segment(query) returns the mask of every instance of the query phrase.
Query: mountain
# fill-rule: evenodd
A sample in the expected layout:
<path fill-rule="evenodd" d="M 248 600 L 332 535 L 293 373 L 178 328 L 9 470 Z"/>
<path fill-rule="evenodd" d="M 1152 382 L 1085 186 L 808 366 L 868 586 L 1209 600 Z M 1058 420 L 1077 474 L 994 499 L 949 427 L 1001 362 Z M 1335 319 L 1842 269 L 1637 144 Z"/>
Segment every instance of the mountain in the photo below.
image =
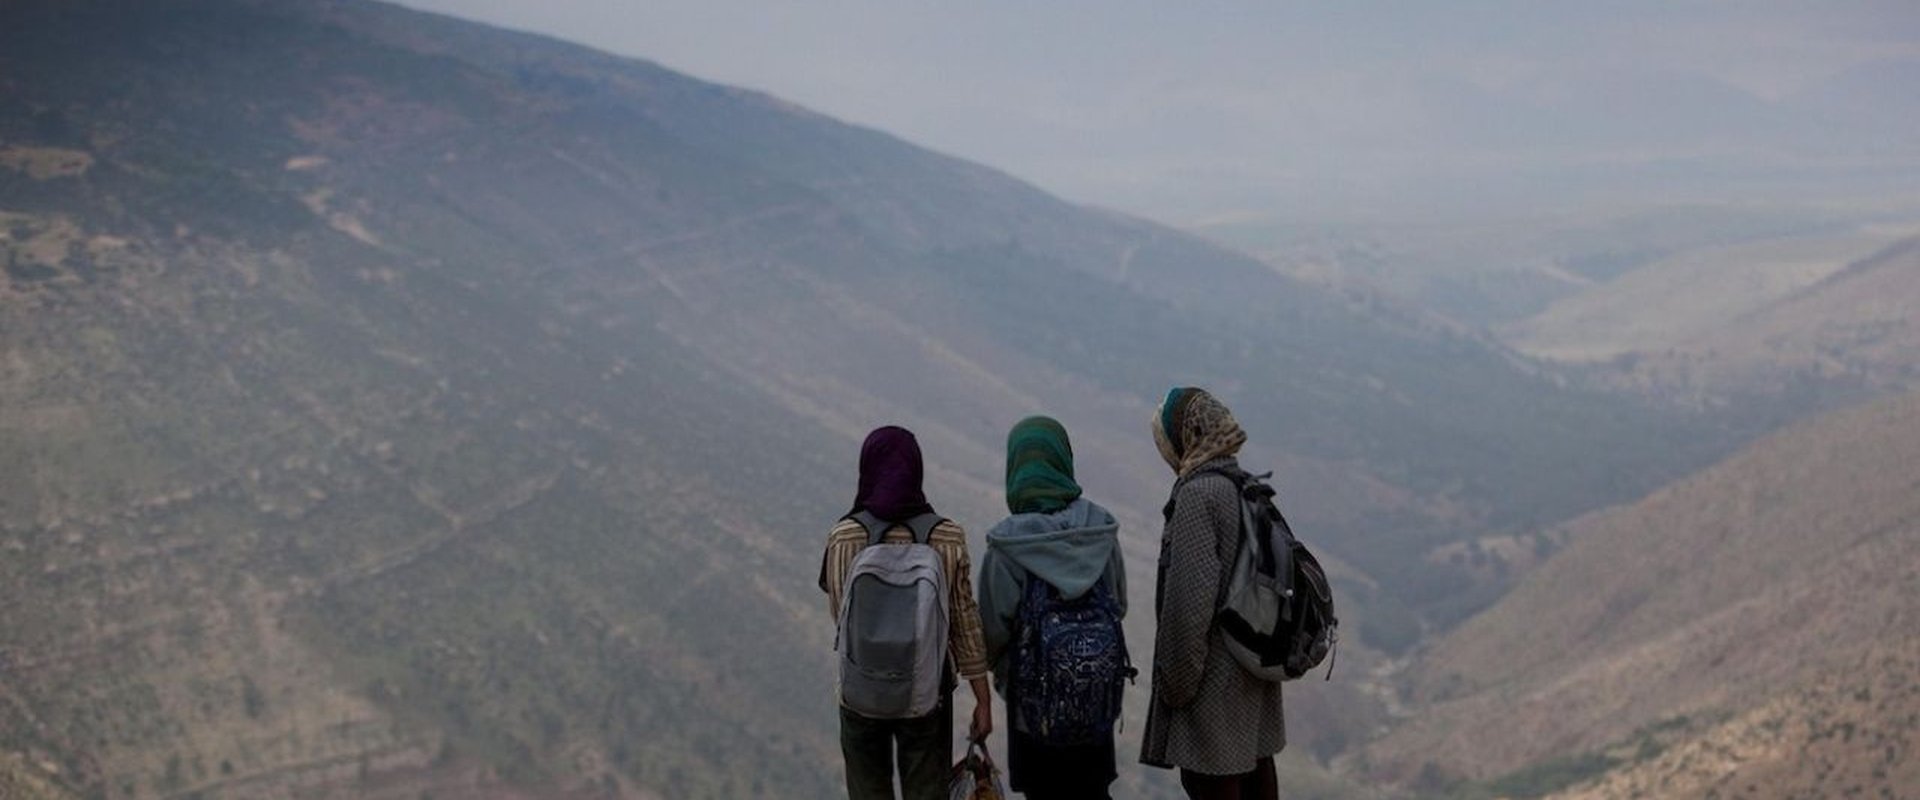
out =
<path fill-rule="evenodd" d="M 1664 358 L 1650 358 L 1634 370 L 1650 383 L 1663 383 L 1725 393 L 1742 388 L 1825 383 L 1868 391 L 1895 391 L 1920 385 L 1920 333 L 1911 316 L 1912 303 L 1920 298 L 1920 238 L 1903 238 L 1846 265 L 1836 272 L 1707 334 Z"/>
<path fill-rule="evenodd" d="M 292 4 L 255 0 L 15 0 L 0 7 L 0 608 L 0 782 L 81 797 L 817 797 L 837 791 L 828 622 L 815 581 L 821 537 L 850 498 L 860 437 L 877 423 L 903 422 L 921 433 L 935 502 L 978 534 L 997 516 L 1004 427 L 1026 413 L 1053 412 L 1073 431 L 1084 484 L 1120 515 L 1134 587 L 1152 587 L 1157 513 L 1169 481 L 1146 436 L 1146 418 L 1168 384 L 1202 382 L 1226 396 L 1256 439 L 1247 462 L 1274 469 L 1295 526 L 1326 553 L 1341 582 L 1356 673 L 1493 600 L 1506 585 L 1428 556 L 1486 531 L 1522 531 L 1636 495 L 1722 452 L 1743 434 L 1689 415 L 1573 388 L 1480 336 L 1280 274 L 1256 261 L 1148 222 L 1064 203 L 1012 178 L 758 95 L 561 43 L 357 0 Z M 1298 691 L 1298 751 L 1326 759 L 1369 734 L 1379 687 L 1359 680 Z M 1128 777 L 1142 797 L 1167 792 L 1164 776 Z M 1134 641 L 1151 642 L 1150 620 L 1133 617 Z"/>
<path fill-rule="evenodd" d="M 1552 304 L 1590 292 L 1605 297 L 1612 281 L 1638 269 L 1665 262 L 1679 270 L 1694 262 L 1729 264 L 1741 250 L 1766 258 L 1768 248 L 1789 240 L 1832 239 L 1842 259 L 1869 254 L 1876 242 L 1848 243 L 1864 224 L 1901 218 L 1903 211 L 1871 208 L 1847 209 L 1813 205 L 1811 197 L 1802 204 L 1638 203 L 1615 209 L 1539 210 L 1531 214 L 1493 219 L 1460 216 L 1331 225 L 1255 215 L 1223 219 L 1201 228 L 1209 235 L 1296 270 L 1333 273 L 1373 283 L 1465 324 L 1521 334 L 1513 343 L 1526 349 L 1530 327 L 1518 323 L 1540 314 L 1540 332 L 1558 339 L 1532 354 L 1555 357 L 1557 348 L 1607 346 L 1623 334 L 1611 323 L 1644 319 L 1642 325 L 1673 324 L 1622 298 L 1579 300 L 1608 310 L 1613 318 L 1578 331 L 1564 329 L 1582 316 L 1562 310 L 1549 318 L 1543 314 Z M 1643 304 L 1658 304 L 1659 294 L 1637 298 Z M 1893 242 L 1898 233 L 1877 240 Z"/>
<path fill-rule="evenodd" d="M 1803 411 L 1842 404 L 1866 395 L 1914 388 L 1920 371 L 1910 307 L 1920 296 L 1920 241 L 1909 226 L 1881 226 L 1828 235 L 1796 237 L 1697 250 L 1647 265 L 1559 302 L 1538 315 L 1505 328 L 1503 338 L 1516 347 L 1537 357 L 1595 364 L 1595 379 L 1619 388 L 1717 405 L 1744 398 L 1786 397 Z"/>
<path fill-rule="evenodd" d="M 1569 545 L 1493 607 L 1439 640 L 1412 669 L 1416 717 L 1366 749 L 1365 759 L 1378 776 L 1436 786 L 1458 778 L 1484 781 L 1556 764 L 1561 771 L 1599 772 L 1619 761 L 1626 773 L 1606 785 L 1645 786 L 1645 776 L 1692 769 L 1691 785 L 1706 787 L 1732 775 L 1748 781 L 1771 775 L 1759 797 L 1841 797 L 1849 783 L 1821 781 L 1814 794 L 1797 794 L 1817 760 L 1870 786 L 1899 786 L 1887 770 L 1912 774 L 1904 745 L 1884 755 L 1881 748 L 1915 736 L 1912 633 L 1920 622 L 1920 463 L 1920 395 L 1908 394 L 1819 418 L 1767 438 L 1715 466 L 1627 506 L 1590 515 L 1570 526 Z M 1659 794 L 1694 796 L 1697 792 L 1665 788 Z M 1722 746 L 1755 753 L 1734 758 Z"/>
<path fill-rule="evenodd" d="M 1899 243 L 1910 231 L 1883 228 L 1752 241 L 1726 246 L 1697 248 L 1632 270 L 1553 305 L 1539 315 L 1512 325 L 1506 332 L 1509 341 L 1532 355 L 1574 361 L 1599 361 L 1684 347 L 1696 337 L 1738 326 L 1742 320 L 1812 288 L 1857 262 Z"/>

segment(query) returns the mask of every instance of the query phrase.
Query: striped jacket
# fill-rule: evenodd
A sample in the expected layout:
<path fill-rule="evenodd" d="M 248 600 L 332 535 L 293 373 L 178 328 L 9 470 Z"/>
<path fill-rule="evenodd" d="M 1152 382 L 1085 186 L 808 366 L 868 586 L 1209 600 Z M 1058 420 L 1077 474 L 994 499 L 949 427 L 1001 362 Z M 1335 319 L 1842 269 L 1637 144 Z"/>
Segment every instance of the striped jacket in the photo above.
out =
<path fill-rule="evenodd" d="M 979 613 L 972 585 L 971 568 L 964 529 L 947 519 L 934 528 L 929 542 L 940 556 L 946 574 L 949 596 L 949 653 L 956 674 L 964 681 L 986 676 L 989 670 Z M 837 623 L 845 580 L 858 553 L 866 545 L 866 531 L 853 520 L 841 520 L 832 530 L 827 541 L 821 576 L 821 588 L 828 594 L 828 611 Z M 911 534 L 905 526 L 897 526 L 885 536 L 888 542 L 911 542 Z"/>

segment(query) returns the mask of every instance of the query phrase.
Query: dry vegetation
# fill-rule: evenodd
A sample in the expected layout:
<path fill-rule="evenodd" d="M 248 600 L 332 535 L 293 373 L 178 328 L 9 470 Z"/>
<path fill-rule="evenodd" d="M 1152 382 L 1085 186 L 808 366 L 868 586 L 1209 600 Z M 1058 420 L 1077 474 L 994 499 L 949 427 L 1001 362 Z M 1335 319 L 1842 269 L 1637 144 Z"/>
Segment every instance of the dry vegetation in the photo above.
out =
<path fill-rule="evenodd" d="M 52 147 L 35 147 L 0 143 L 0 169 L 15 170 L 36 181 L 83 176 L 94 164 L 93 155 L 83 151 Z"/>
<path fill-rule="evenodd" d="M 0 751 L 0 798 L 7 800 L 73 800 L 73 796 L 54 783 L 52 778 L 58 775 L 58 767 L 46 762 L 35 763 L 27 757 Z"/>
<path fill-rule="evenodd" d="M 1899 800 L 1920 783 L 1920 641 L 1909 639 L 1867 648 L 1856 657 L 1834 659 L 1834 665 L 1807 674 L 1799 689 L 1760 699 L 1759 706 L 1664 749 L 1658 756 L 1619 768 L 1596 780 L 1550 796 L 1554 800 L 1628 800 L 1632 798 L 1694 797 L 1721 800 L 1838 800 L 1848 798 Z"/>

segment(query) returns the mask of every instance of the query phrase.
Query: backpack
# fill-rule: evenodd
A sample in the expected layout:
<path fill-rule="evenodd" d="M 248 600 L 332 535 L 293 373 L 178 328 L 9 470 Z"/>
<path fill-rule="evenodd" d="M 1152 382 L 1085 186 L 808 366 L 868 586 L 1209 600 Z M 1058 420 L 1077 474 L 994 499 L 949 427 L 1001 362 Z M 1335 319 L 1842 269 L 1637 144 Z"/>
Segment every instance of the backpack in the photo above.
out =
<path fill-rule="evenodd" d="M 1056 587 L 1029 573 L 1019 607 L 1017 636 L 1011 662 L 1009 686 L 1012 726 L 1048 745 L 1086 744 L 1110 735 L 1121 712 L 1121 700 L 1125 686 L 1137 673 L 1130 663 L 1118 606 L 1105 579 L 1097 581 L 1090 590 L 1073 600 L 1062 598 Z"/>
<path fill-rule="evenodd" d="M 1240 489 L 1242 518 L 1236 556 L 1223 580 L 1216 619 L 1222 628 L 1227 649 L 1248 673 L 1267 681 L 1294 680 L 1307 674 L 1332 654 L 1339 638 L 1330 584 L 1320 563 L 1295 536 L 1274 502 L 1275 490 L 1265 482 L 1271 473 L 1255 476 L 1238 469 L 1216 470 L 1234 481 Z M 1327 680 L 1331 679 L 1333 664 L 1328 662 Z"/>
<path fill-rule="evenodd" d="M 908 719 L 927 715 L 938 705 L 947 658 L 949 586 L 942 558 L 930 544 L 932 531 L 944 518 L 926 513 L 900 523 L 886 522 L 865 511 L 849 516 L 865 530 L 868 541 L 855 558 L 846 577 L 841 596 L 836 647 L 840 663 L 840 693 L 842 706 L 864 717 L 879 719 Z M 886 533 L 897 525 L 907 525 L 913 536 L 911 542 L 883 542 Z"/>

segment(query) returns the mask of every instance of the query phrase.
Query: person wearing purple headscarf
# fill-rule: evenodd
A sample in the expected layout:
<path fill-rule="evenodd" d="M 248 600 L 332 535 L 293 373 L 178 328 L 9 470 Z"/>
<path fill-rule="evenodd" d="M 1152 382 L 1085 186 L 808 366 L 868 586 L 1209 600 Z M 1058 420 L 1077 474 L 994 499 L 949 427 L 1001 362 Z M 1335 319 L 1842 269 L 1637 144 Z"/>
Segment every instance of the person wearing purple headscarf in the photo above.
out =
<path fill-rule="evenodd" d="M 949 679 L 936 710 L 922 717 L 906 719 L 871 719 L 841 706 L 841 741 L 850 800 L 892 800 L 896 765 L 906 800 L 945 800 L 950 767 L 953 762 L 951 687 L 955 684 Z M 860 550 L 868 544 L 868 533 L 853 517 L 864 512 L 894 525 L 883 538 L 888 542 L 911 542 L 912 533 L 904 522 L 934 512 L 923 491 L 924 465 L 917 440 L 908 429 L 887 425 L 870 432 L 861 448 L 857 493 L 852 507 L 831 530 L 823 557 L 819 586 L 827 593 L 829 613 L 838 620 L 847 577 Z M 971 567 L 963 528 L 943 518 L 932 529 L 927 543 L 938 553 L 948 584 L 948 674 L 968 682 L 976 702 L 968 733 L 974 741 L 983 741 L 993 730 L 988 665 L 979 612 L 970 579 Z"/>

